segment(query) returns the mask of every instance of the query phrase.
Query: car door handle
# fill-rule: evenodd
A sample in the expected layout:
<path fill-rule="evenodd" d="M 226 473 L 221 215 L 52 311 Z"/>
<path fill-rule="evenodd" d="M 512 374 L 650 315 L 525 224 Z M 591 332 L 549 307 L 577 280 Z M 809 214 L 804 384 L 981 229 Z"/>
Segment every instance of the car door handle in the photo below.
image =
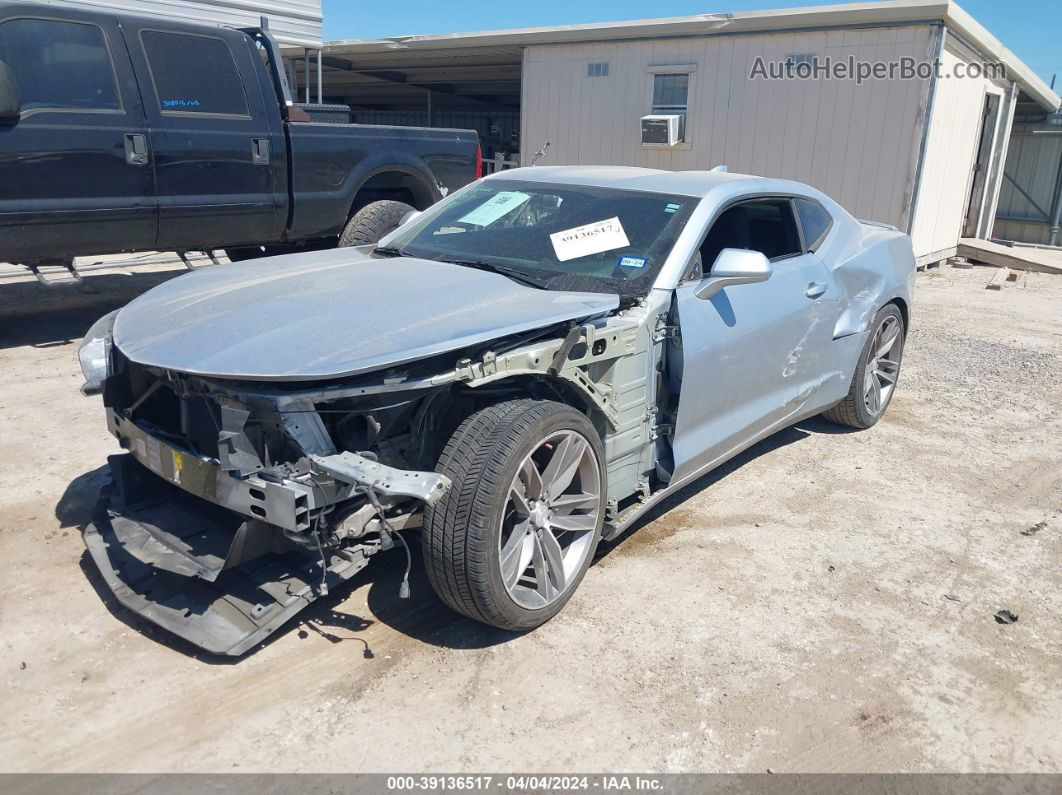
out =
<path fill-rule="evenodd" d="M 124 144 L 127 163 L 131 165 L 146 165 L 149 160 L 147 138 L 145 134 L 134 134 L 128 133 L 124 135 Z"/>
<path fill-rule="evenodd" d="M 252 163 L 258 165 L 268 165 L 270 162 L 270 142 L 268 138 L 252 138 Z"/>
<path fill-rule="evenodd" d="M 825 294 L 828 288 L 828 284 L 824 282 L 811 282 L 805 291 L 806 296 L 811 299 L 815 299 Z"/>

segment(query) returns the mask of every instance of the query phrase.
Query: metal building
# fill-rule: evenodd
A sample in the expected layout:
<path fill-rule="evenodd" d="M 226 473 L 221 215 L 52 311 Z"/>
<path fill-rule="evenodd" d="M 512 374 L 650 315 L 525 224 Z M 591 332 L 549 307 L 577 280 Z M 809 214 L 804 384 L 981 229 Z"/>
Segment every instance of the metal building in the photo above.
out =
<path fill-rule="evenodd" d="M 1002 182 L 994 235 L 1002 239 L 1037 244 L 1062 245 L 1062 138 L 1062 113 L 1049 114 L 1035 103 L 1023 102 L 1018 104 Z"/>
<path fill-rule="evenodd" d="M 706 169 L 722 163 L 734 171 L 797 179 L 823 189 L 858 217 L 891 223 L 911 233 L 921 263 L 953 256 L 961 238 L 991 236 L 1017 101 L 1051 112 L 1058 109 L 1060 98 L 982 26 L 953 2 L 934 0 L 883 2 L 443 36 L 407 36 L 381 41 L 325 42 L 325 99 L 352 105 L 357 122 L 468 126 L 489 127 L 491 149 L 505 151 L 506 118 L 513 129 L 508 150 L 525 166 L 549 142 L 542 164 L 624 164 L 670 169 Z M 926 64 L 912 77 L 899 70 L 858 80 L 808 72 L 813 64 Z M 662 144 L 643 138 L 642 118 L 652 115 L 680 116 L 683 128 L 674 142 Z M 754 75 L 757 59 L 792 70 L 785 79 L 763 79 L 763 68 Z M 1001 64 L 1006 74 L 985 73 L 984 64 Z"/>

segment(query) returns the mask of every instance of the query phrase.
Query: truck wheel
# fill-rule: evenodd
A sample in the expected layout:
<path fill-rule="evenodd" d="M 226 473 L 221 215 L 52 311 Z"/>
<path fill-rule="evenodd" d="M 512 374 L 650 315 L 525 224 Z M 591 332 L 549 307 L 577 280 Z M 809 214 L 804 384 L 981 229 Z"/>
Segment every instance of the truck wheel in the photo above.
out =
<path fill-rule="evenodd" d="M 478 621 L 508 630 L 527 630 L 541 625 L 558 613 L 569 599 L 590 565 L 603 525 L 606 488 L 603 447 L 595 428 L 583 414 L 559 402 L 525 399 L 498 403 L 474 413 L 457 428 L 441 456 L 436 470 L 452 479 L 453 487 L 440 501 L 425 511 L 422 539 L 425 565 L 433 589 L 451 608 Z"/>
<path fill-rule="evenodd" d="M 888 304 L 877 313 L 856 367 L 848 395 L 839 403 L 822 414 L 824 418 L 834 423 L 866 430 L 876 424 L 889 405 L 898 380 L 905 341 L 905 332 L 902 314 L 896 304 Z"/>
<path fill-rule="evenodd" d="M 374 244 L 387 234 L 397 228 L 402 219 L 407 214 L 416 210 L 406 203 L 389 200 L 381 200 L 370 203 L 356 212 L 346 226 L 339 240 L 339 247 L 347 247 Z"/>

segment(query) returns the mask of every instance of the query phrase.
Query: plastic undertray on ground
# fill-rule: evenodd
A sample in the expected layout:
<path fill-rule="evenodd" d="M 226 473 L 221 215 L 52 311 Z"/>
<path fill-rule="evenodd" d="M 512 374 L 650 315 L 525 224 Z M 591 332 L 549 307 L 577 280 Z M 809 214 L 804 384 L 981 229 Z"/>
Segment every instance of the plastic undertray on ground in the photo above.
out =
<path fill-rule="evenodd" d="M 213 654 L 240 656 L 259 643 L 321 595 L 321 562 L 315 550 L 308 553 L 299 549 L 270 553 L 227 567 L 243 518 L 168 485 L 142 502 L 127 504 L 116 482 L 104 488 L 93 521 L 84 531 L 85 544 L 108 587 L 122 605 L 142 617 Z M 329 554 L 326 582 L 329 589 L 351 578 L 367 564 L 372 547 L 352 548 Z"/>

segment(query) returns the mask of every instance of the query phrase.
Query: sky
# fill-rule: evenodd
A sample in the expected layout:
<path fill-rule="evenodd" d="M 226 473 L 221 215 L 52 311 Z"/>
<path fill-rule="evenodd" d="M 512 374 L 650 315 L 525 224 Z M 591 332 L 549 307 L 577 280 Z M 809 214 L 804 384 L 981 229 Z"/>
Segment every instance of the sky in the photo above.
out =
<path fill-rule="evenodd" d="M 720 12 L 732 12 L 827 4 L 828 0 L 657 0 L 653 2 L 630 0 L 499 0 L 490 3 L 479 0 L 394 0 L 387 2 L 360 0 L 324 0 L 324 39 L 380 38 L 398 35 L 460 32 L 614 21 Z M 1055 90 L 1062 90 L 1062 0 L 962 0 L 960 5 L 999 39 L 1049 84 L 1054 73 L 1059 75 Z"/>

